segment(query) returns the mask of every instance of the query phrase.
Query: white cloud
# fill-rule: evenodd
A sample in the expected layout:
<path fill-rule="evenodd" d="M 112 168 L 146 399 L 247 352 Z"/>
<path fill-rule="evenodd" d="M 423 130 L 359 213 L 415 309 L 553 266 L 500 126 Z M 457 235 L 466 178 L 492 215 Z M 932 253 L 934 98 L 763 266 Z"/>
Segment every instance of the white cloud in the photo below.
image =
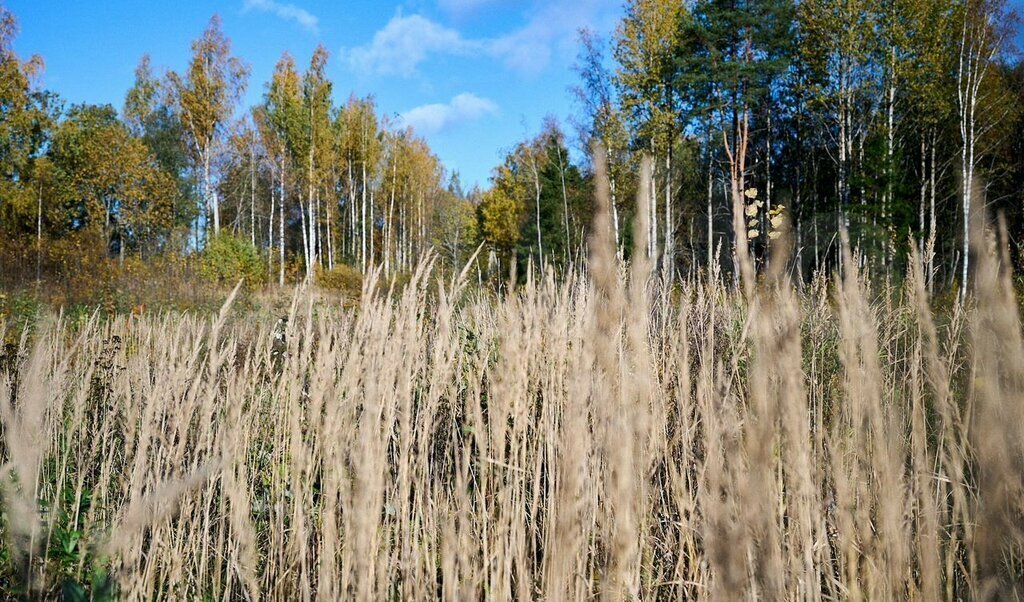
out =
<path fill-rule="evenodd" d="M 423 135 L 429 135 L 441 132 L 454 126 L 464 123 L 477 120 L 489 115 L 497 113 L 498 109 L 497 105 L 490 100 L 475 95 L 471 93 L 461 93 L 456 96 L 448 103 L 439 103 L 423 105 L 409 110 L 403 113 L 399 117 L 401 124 L 412 128 L 417 132 Z"/>
<path fill-rule="evenodd" d="M 385 75 L 394 74 L 405 76 L 412 75 L 420 63 L 424 61 L 430 54 L 439 53 L 462 55 L 479 48 L 478 44 L 463 39 L 457 31 L 438 24 L 420 15 L 403 16 L 399 14 L 390 20 L 384 28 L 376 32 L 371 42 L 367 45 L 341 52 L 352 67 L 361 71 Z"/>
<path fill-rule="evenodd" d="M 485 56 L 501 61 L 510 69 L 526 75 L 539 73 L 548 66 L 556 50 L 571 60 L 578 28 L 586 26 L 603 30 L 617 13 L 619 0 L 550 0 L 533 10 L 525 25 L 497 37 L 472 39 L 465 37 L 458 31 L 419 15 L 404 16 L 398 13 L 364 46 L 342 50 L 341 54 L 353 69 L 367 73 L 408 77 L 415 73 L 419 65 L 433 55 L 466 56 Z M 495 0 L 440 0 L 443 6 L 462 8 L 482 5 Z"/>
<path fill-rule="evenodd" d="M 549 64 L 551 57 L 551 39 L 543 32 L 539 30 L 532 24 L 524 28 L 491 41 L 489 47 L 491 55 L 499 58 L 509 67 L 521 73 L 532 74 L 542 71 Z"/>
<path fill-rule="evenodd" d="M 536 5 L 525 25 L 491 41 L 490 46 L 493 55 L 501 58 L 508 67 L 525 74 L 535 74 L 544 70 L 555 56 L 570 62 L 576 54 L 578 30 L 582 27 L 603 31 L 611 30 L 617 22 L 621 11 L 620 0 L 550 0 Z"/>
<path fill-rule="evenodd" d="M 319 20 L 317 16 L 302 8 L 293 4 L 287 3 L 281 3 L 274 0 L 245 0 L 244 11 L 256 10 L 262 12 L 266 12 L 274 14 L 280 18 L 294 21 L 309 32 L 315 35 L 319 35 Z"/>

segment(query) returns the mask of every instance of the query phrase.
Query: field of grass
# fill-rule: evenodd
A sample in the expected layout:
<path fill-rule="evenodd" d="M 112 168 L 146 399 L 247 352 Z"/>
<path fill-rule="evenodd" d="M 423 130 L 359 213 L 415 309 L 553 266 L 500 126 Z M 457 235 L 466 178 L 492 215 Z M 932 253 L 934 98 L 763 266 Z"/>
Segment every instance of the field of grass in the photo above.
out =
<path fill-rule="evenodd" d="M 436 283 L 427 261 L 399 295 L 367 292 L 356 309 L 331 306 L 299 291 L 285 319 L 253 318 L 227 303 L 215 318 L 173 313 L 78 321 L 47 317 L 4 354 L 0 370 L 2 485 L 0 596 L 150 599 L 398 600 L 609 599 L 1005 599 L 1023 596 L 1024 352 L 1017 302 L 993 245 L 979 250 L 976 288 L 967 305 L 933 313 L 918 269 L 898 288 L 873 289 L 855 271 L 796 290 L 783 273 L 764 270 L 756 285 L 739 292 L 719 279 L 688 282 L 668 291 L 652 283 L 644 260 L 620 269 L 606 235 L 591 240 L 590 271 L 560 280 L 541 278 L 500 294 L 468 288 L 463 277 Z"/>

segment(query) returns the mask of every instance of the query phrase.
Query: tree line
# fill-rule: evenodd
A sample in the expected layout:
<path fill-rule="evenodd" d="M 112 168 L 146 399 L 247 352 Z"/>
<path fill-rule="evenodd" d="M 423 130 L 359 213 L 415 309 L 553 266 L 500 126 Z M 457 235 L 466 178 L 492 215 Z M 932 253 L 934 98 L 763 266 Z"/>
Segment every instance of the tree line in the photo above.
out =
<path fill-rule="evenodd" d="M 583 147 L 599 141 L 610 163 L 616 221 L 632 219 L 637 155 L 646 153 L 656 158 L 649 202 L 651 255 L 657 259 L 667 280 L 693 269 L 731 268 L 735 249 L 748 246 L 765 260 L 774 224 L 785 218 L 792 228 L 796 267 L 806 275 L 820 268 L 839 267 L 840 232 L 846 231 L 865 265 L 882 270 L 901 267 L 912 244 L 925 260 L 929 284 L 963 285 L 969 275 L 969 216 L 980 207 L 1006 215 L 1014 239 L 1022 227 L 1022 150 L 1024 73 L 1013 44 L 1020 22 L 1003 0 L 700 0 L 685 3 L 668 0 L 630 0 L 611 40 L 581 31 L 580 82 L 575 91 L 581 108 L 578 123 Z"/>
<path fill-rule="evenodd" d="M 216 15 L 193 45 L 185 70 L 156 74 L 148 56 L 142 56 L 120 111 L 109 105 L 65 105 L 58 95 L 37 85 L 44 61 L 39 56 L 21 60 L 12 49 L 18 25 L 12 12 L 0 9 L 0 220 L 7 272 L 32 273 L 32 261 L 17 262 L 17 257 L 36 260 L 35 278 L 52 266 L 53 249 L 69 247 L 76 253 L 92 252 L 114 261 L 200 253 L 217 237 L 234 237 L 258 251 L 265 266 L 265 280 L 282 283 L 313 278 L 317 272 L 348 264 L 362 271 L 378 266 L 387 276 L 409 270 L 428 247 L 444 248 L 446 260 L 461 261 L 476 242 L 473 204 L 453 174 L 448 174 L 426 142 L 409 128 L 381 116 L 372 97 L 351 97 L 341 106 L 334 105 L 333 84 L 327 76 L 328 53 L 321 45 L 303 70 L 287 52 L 281 57 L 257 107 L 239 107 L 249 81 L 249 67 L 233 53 Z"/>
<path fill-rule="evenodd" d="M 647 252 L 665 283 L 697 273 L 736 273 L 735 257 L 749 249 L 760 263 L 769 260 L 771 244 L 785 229 L 794 245 L 793 269 L 805 278 L 822 269 L 838 269 L 842 234 L 859 250 L 862 266 L 883 273 L 900 272 L 911 246 L 924 258 L 928 285 L 962 291 L 970 273 L 970 215 L 980 209 L 1005 216 L 1016 252 L 1024 221 L 1024 71 L 1013 44 L 1020 22 L 1003 0 L 628 0 L 614 33 L 608 39 L 581 29 L 571 133 L 548 117 L 537 134 L 508 148 L 485 190 L 465 191 L 415 132 L 380 116 L 371 96 L 335 105 L 326 49 L 318 48 L 304 69 L 283 54 L 257 107 L 238 107 L 250 75 L 246 64 L 233 55 L 216 16 L 194 44 L 186 70 L 158 75 L 144 56 L 120 112 L 109 106 L 64 106 L 58 96 L 35 85 L 43 61 L 14 55 L 15 19 L 4 10 L 0 32 L 0 226 L 6 238 L 37 252 L 58 240 L 78 236 L 114 259 L 201 251 L 212 237 L 230 234 L 258 250 L 269 282 L 299 281 L 342 266 L 394 274 L 408 271 L 428 248 L 447 264 L 461 264 L 482 244 L 481 266 L 493 275 L 538 266 L 559 270 L 582 261 L 592 210 L 591 151 L 600 149 L 608 166 L 614 239 L 624 258 L 631 248 L 641 156 L 655 159 L 644 210 L 650 216 Z"/>

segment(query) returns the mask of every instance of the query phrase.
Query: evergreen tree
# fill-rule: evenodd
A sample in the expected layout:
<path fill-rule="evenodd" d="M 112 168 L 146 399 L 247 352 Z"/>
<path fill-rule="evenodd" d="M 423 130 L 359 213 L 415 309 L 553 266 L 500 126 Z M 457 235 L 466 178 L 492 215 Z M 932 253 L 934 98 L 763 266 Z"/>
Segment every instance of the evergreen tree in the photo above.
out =
<path fill-rule="evenodd" d="M 690 13 L 680 20 L 681 40 L 675 56 L 675 85 L 685 93 L 690 111 L 686 117 L 692 120 L 706 119 L 714 126 L 727 159 L 736 254 L 744 254 L 748 251 L 743 196 L 748 187 L 750 172 L 749 159 L 758 134 L 772 136 L 769 125 L 774 106 L 773 91 L 788 68 L 793 46 L 793 4 L 791 0 L 749 1 L 743 0 L 698 0 Z M 765 123 L 758 123 L 758 107 L 764 107 Z M 771 157 L 769 153 L 766 165 L 770 170 Z"/>

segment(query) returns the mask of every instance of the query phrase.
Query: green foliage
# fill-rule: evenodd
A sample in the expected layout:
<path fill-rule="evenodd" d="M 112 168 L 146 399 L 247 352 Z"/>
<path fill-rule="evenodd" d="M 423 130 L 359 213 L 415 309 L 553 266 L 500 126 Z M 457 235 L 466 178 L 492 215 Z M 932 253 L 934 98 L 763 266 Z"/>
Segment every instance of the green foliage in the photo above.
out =
<path fill-rule="evenodd" d="M 84 524 L 94 501 L 90 487 L 76 488 L 74 479 L 62 479 L 56 466 L 52 466 L 45 481 L 39 485 L 39 491 L 46 492 L 39 501 L 39 518 L 50 521 L 45 553 L 40 555 L 37 567 L 33 567 L 34 581 L 31 585 L 25 581 L 25 574 L 16 565 L 16 560 L 5 547 L 0 552 L 0 595 L 8 598 L 56 599 L 78 601 L 112 602 L 118 598 L 117 586 L 109 569 L 109 561 L 97 554 L 98 548 L 94 537 L 98 534 Z M 0 536 L 7 536 L 3 531 L 9 526 L 5 524 L 8 515 L 0 513 Z M 64 483 L 63 488 L 57 488 L 60 482 Z M 15 366 L 6 366 L 14 372 Z M 45 575 L 40 580 L 37 575 Z"/>
<path fill-rule="evenodd" d="M 37 295 L 29 291 L 22 291 L 10 294 L 0 291 L 0 331 L 3 335 L 3 340 L 0 340 L 0 344 L 16 344 L 21 335 L 25 330 L 30 329 L 37 323 L 41 314 L 42 305 Z M 4 365 L 0 361 L 0 368 Z"/>
<path fill-rule="evenodd" d="M 244 280 L 244 286 L 250 289 L 262 286 L 266 275 L 266 267 L 257 250 L 249 241 L 229 234 L 222 234 L 210 238 L 202 252 L 200 263 L 200 272 L 205 279 L 219 285 L 232 285 L 240 279 Z"/>
<path fill-rule="evenodd" d="M 180 117 L 161 95 L 161 84 L 153 75 L 148 54 L 144 55 L 137 66 L 135 82 L 127 93 L 122 113 L 125 124 L 134 135 L 141 138 L 163 171 L 173 180 L 178 193 L 173 197 L 172 224 L 175 230 L 185 230 L 199 214 L 199 207 L 196 195 L 194 174 L 190 174 L 190 158 L 186 142 L 186 135 Z"/>
<path fill-rule="evenodd" d="M 23 62 L 14 52 L 13 42 L 18 30 L 17 21 L 12 13 L 0 4 L 0 236 L 10 236 L 32 231 L 37 210 L 38 188 L 35 181 L 37 159 L 44 154 L 58 103 L 53 95 L 36 87 L 43 66 L 42 57 L 34 56 Z"/>
<path fill-rule="evenodd" d="M 491 178 L 492 188 L 483 194 L 479 207 L 480 229 L 483 239 L 491 245 L 502 262 L 508 261 L 514 255 L 518 264 L 524 266 L 531 260 L 536 264 L 543 263 L 561 268 L 571 263 L 584 244 L 584 233 L 591 219 L 590 188 L 580 169 L 572 162 L 561 130 L 553 120 L 548 120 L 539 135 L 518 145 L 506 157 L 504 163 L 493 171 Z"/>
<path fill-rule="evenodd" d="M 50 190 L 51 196 L 60 202 L 49 213 L 49 232 L 62 233 L 90 228 L 101 233 L 105 246 L 122 254 L 130 251 L 148 255 L 173 227 L 173 214 L 176 191 L 174 180 L 162 167 L 141 138 L 133 137 L 111 106 L 75 105 L 55 133 L 50 155 L 53 162 Z"/>
<path fill-rule="evenodd" d="M 220 16 L 214 15 L 200 38 L 192 43 L 192 57 L 184 76 L 172 71 L 167 76 L 169 87 L 182 123 L 188 126 L 182 129 L 195 172 L 200 174 L 201 196 L 213 213 L 213 232 L 219 235 L 220 223 L 218 202 L 212 191 L 213 150 L 219 134 L 230 117 L 247 84 L 249 69 L 240 59 L 230 55 L 230 40 L 222 33 Z"/>
<path fill-rule="evenodd" d="M 61 306 L 99 304 L 114 311 L 154 298 L 145 282 L 131 283 L 126 278 L 155 276 L 176 295 L 187 282 L 175 286 L 162 278 L 173 271 L 187 281 L 197 267 L 216 281 L 223 279 L 224 244 L 206 238 L 228 223 L 233 234 L 245 233 L 254 246 L 271 259 L 266 271 L 285 280 L 311 279 L 314 268 L 343 261 L 364 271 L 381 264 L 385 277 L 411 270 L 425 252 L 438 244 L 444 257 L 457 264 L 476 248 L 474 205 L 464 196 L 451 203 L 443 186 L 447 172 L 422 136 L 381 117 L 372 97 L 352 98 L 342 107 L 334 105 L 325 48 L 317 48 L 303 73 L 286 54 L 267 88 L 266 103 L 252 111 L 253 126 L 237 127 L 230 120 L 246 86 L 248 67 L 231 53 L 231 44 L 216 15 L 192 46 L 190 59 L 183 69 L 161 78 L 146 55 L 141 58 L 119 114 L 111 105 L 75 105 L 65 112 L 56 95 L 41 88 L 42 58 L 20 59 L 13 49 L 18 25 L 12 12 L 0 7 L 0 260 L 0 288 L 10 292 L 43 285 L 42 300 Z M 192 249 L 196 258 L 164 270 Z M 202 292 L 185 294 L 186 307 Z"/>
<path fill-rule="evenodd" d="M 350 298 L 358 298 L 361 294 L 363 283 L 362 273 L 355 267 L 345 264 L 337 264 L 332 270 L 321 269 L 316 272 L 316 284 L 323 289 L 341 293 Z"/>
<path fill-rule="evenodd" d="M 434 208 L 433 243 L 441 255 L 441 259 L 456 269 L 461 269 L 462 264 L 474 252 L 479 241 L 478 226 L 473 202 L 456 194 L 443 194 Z"/>
<path fill-rule="evenodd" d="M 502 256 L 507 256 L 512 252 L 519 240 L 521 223 L 525 218 L 525 207 L 526 185 L 519 173 L 519 167 L 509 157 L 505 164 L 495 169 L 492 174 L 492 188 L 484 193 L 479 209 L 481 230 L 486 240 L 492 244 Z"/>
<path fill-rule="evenodd" d="M 906 251 L 927 237 L 934 222 L 935 257 L 926 270 L 933 282 L 952 283 L 962 261 L 964 189 L 953 166 L 966 156 L 987 193 L 985 206 L 1006 215 L 1011 235 L 1024 225 L 1020 65 L 1009 44 L 1019 26 L 1004 0 L 903 0 L 896 2 L 804 0 L 628 0 L 609 43 L 587 31 L 580 33 L 578 142 L 546 124 L 539 135 L 515 145 L 492 174 L 490 190 L 467 193 L 443 185 L 450 175 L 417 132 L 379 114 L 371 95 L 335 106 L 326 49 L 319 47 L 301 68 L 285 53 L 248 125 L 230 123 L 249 76 L 215 16 L 193 46 L 187 66 L 163 80 L 143 55 L 119 115 L 111 106 L 63 106 L 56 94 L 41 87 L 42 58 L 18 56 L 14 49 L 18 25 L 12 12 L 0 7 L 0 286 L 9 293 L 45 283 L 45 302 L 124 309 L 153 294 L 127 278 L 182 273 L 183 266 L 165 268 L 190 249 L 203 249 L 207 228 L 216 236 L 223 222 L 271 262 L 249 273 L 295 281 L 312 278 L 317 268 L 342 262 L 366 271 L 380 265 L 385 278 L 408 271 L 427 250 L 436 252 L 444 268 L 460 265 L 484 241 L 488 265 L 506 273 L 510 262 L 541 261 L 559 268 L 578 259 L 591 218 L 589 165 L 578 156 L 600 141 L 607 159 L 616 241 L 627 255 L 636 211 L 637 169 L 642 154 L 654 154 L 650 249 L 660 268 L 691 269 L 722 246 L 722 264 L 730 264 L 730 179 L 763 191 L 766 208 L 784 203 L 791 218 L 803 273 L 837 267 L 840 227 L 872 264 L 900 271 Z M 960 48 L 974 48 L 978 101 L 970 112 L 971 132 L 962 132 L 958 79 Z M 194 264 L 212 281 L 230 285 L 234 277 L 220 259 L 235 254 L 213 239 Z M 764 254 L 763 237 L 752 245 L 754 254 Z M 161 263 L 150 270 L 133 261 Z"/>
<path fill-rule="evenodd" d="M 230 55 L 230 40 L 223 34 L 220 17 L 214 15 L 200 38 L 192 43 L 193 52 L 188 68 L 183 76 L 173 72 L 168 74 L 169 83 L 175 98 L 177 108 L 190 127 L 186 129 L 194 159 L 198 165 L 208 168 L 208 153 L 218 130 L 230 116 L 235 104 L 245 90 L 249 69 L 241 60 Z"/>
<path fill-rule="evenodd" d="M 573 92 L 583 111 L 582 120 L 573 118 L 579 134 L 582 149 L 590 149 L 594 143 L 599 143 L 604 150 L 613 202 L 618 212 L 622 213 L 632 210 L 634 199 L 628 194 L 621 194 L 622 191 L 632 190 L 635 185 L 638 157 L 630 150 L 630 137 L 623 108 L 616 93 L 614 75 L 606 64 L 604 40 L 588 30 L 581 30 L 579 39 L 581 47 L 575 70 L 581 80 L 580 85 L 573 88 Z"/>
<path fill-rule="evenodd" d="M 523 220 L 518 252 L 520 264 L 525 265 L 527 258 L 537 252 L 537 229 L 539 224 L 546 262 L 559 266 L 565 266 L 571 263 L 573 256 L 581 250 L 584 242 L 582 232 L 589 226 L 590 216 L 589 191 L 578 168 L 569 161 L 569 152 L 565 146 L 561 131 L 551 122 L 534 142 L 534 149 L 539 185 L 539 201 L 540 220 L 537 219 L 538 203 L 525 203 L 527 218 Z"/>
<path fill-rule="evenodd" d="M 293 161 L 301 160 L 304 149 L 302 145 L 303 137 L 302 93 L 300 78 L 293 58 L 286 52 L 277 63 L 265 98 L 266 114 L 275 134 L 285 147 Z"/>
<path fill-rule="evenodd" d="M 792 0 L 747 1 L 700 0 L 693 7 L 692 13 L 681 19 L 682 36 L 674 57 L 674 83 L 687 96 L 688 105 L 696 108 L 694 114 L 710 111 L 738 110 L 738 102 L 753 106 L 770 91 L 773 81 L 788 68 L 794 44 Z"/>
<path fill-rule="evenodd" d="M 673 76 L 672 63 L 678 41 L 680 20 L 684 18 L 687 10 L 684 3 L 673 0 L 630 0 L 625 7 L 625 15 L 620 23 L 615 36 L 614 55 L 617 63 L 616 80 L 623 110 L 631 126 L 634 140 L 640 147 L 653 152 L 663 152 L 671 143 L 677 128 L 678 95 L 672 80 Z"/>

